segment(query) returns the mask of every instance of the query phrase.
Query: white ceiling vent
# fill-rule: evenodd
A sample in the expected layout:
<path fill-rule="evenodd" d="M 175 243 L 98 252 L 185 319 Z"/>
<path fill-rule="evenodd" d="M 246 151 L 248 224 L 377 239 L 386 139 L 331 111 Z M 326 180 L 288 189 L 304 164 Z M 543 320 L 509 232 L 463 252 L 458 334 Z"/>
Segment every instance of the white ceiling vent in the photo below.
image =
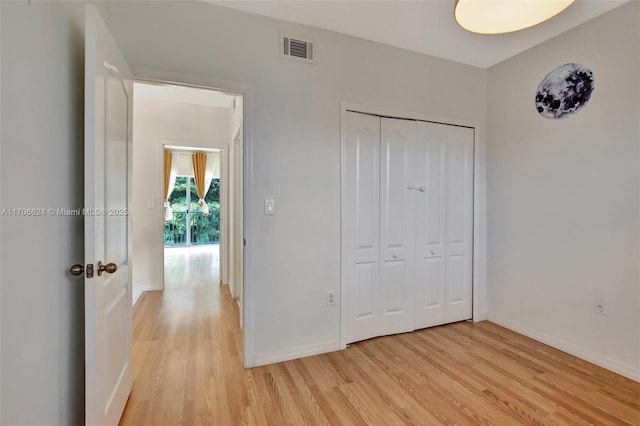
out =
<path fill-rule="evenodd" d="M 283 35 L 281 38 L 281 56 L 287 58 L 311 63 L 315 63 L 314 50 L 314 43 L 308 40 L 304 40 L 300 38 Z"/>

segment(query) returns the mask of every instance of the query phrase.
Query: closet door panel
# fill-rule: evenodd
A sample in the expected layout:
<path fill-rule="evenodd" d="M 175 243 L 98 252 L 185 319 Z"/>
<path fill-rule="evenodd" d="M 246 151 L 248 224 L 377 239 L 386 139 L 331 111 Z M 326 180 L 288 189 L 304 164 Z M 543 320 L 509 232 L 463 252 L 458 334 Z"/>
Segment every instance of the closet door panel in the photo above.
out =
<path fill-rule="evenodd" d="M 408 189 L 411 156 L 416 139 L 416 122 L 407 120 L 381 118 L 381 159 L 380 178 L 381 182 L 380 211 L 380 233 L 381 285 L 382 295 L 380 303 L 383 314 L 383 333 L 387 334 L 413 330 L 413 284 L 414 270 L 412 234 L 412 207 Z"/>
<path fill-rule="evenodd" d="M 416 247 L 416 272 L 415 325 L 416 329 L 442 324 L 445 320 L 446 264 L 445 260 L 446 232 L 446 196 L 447 126 L 435 123 L 417 122 L 417 145 L 415 158 L 416 164 L 415 168 L 419 185 L 425 187 L 425 193 L 416 192 L 417 201 L 415 211 Z"/>
<path fill-rule="evenodd" d="M 380 166 L 380 118 L 372 116 L 349 112 L 347 116 L 345 142 L 343 149 L 343 185 L 342 250 L 343 256 L 342 281 L 346 288 L 345 296 L 347 341 L 351 342 L 365 339 L 379 335 L 381 309 L 379 308 L 380 288 L 379 254 Z"/>
<path fill-rule="evenodd" d="M 472 317 L 472 285 L 473 243 L 473 209 L 474 133 L 473 129 L 453 126 L 448 126 L 447 183 L 447 232 L 446 250 L 447 256 L 447 266 L 446 323 L 468 319 Z"/>
<path fill-rule="evenodd" d="M 376 276 L 378 272 L 376 266 L 376 262 L 368 262 L 356 262 L 355 267 L 355 289 L 356 293 L 354 298 L 355 304 L 354 312 L 356 321 L 372 318 L 374 315 L 374 302 L 375 283 L 378 281 Z"/>

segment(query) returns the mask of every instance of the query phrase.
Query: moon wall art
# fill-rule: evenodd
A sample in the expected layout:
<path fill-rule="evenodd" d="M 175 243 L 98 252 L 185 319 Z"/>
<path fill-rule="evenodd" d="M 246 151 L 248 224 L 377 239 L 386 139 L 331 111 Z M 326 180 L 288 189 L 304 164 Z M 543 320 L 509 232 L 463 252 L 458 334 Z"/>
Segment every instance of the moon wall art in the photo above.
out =
<path fill-rule="evenodd" d="M 549 119 L 561 119 L 566 118 L 578 112 L 588 103 L 594 89 L 594 82 L 593 73 L 590 69 L 583 65 L 575 63 L 567 63 L 556 68 L 546 75 L 538 87 L 535 99 L 537 110 L 542 117 Z"/>

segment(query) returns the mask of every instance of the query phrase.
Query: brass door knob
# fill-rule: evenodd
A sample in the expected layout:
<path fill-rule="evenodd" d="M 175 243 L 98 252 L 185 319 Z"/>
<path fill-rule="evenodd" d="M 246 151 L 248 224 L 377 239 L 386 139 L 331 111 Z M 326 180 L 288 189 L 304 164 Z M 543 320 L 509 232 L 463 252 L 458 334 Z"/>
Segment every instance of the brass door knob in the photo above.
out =
<path fill-rule="evenodd" d="M 84 271 L 84 266 L 80 264 L 74 264 L 69 270 L 69 271 L 72 275 L 77 276 L 82 275 Z"/>
<path fill-rule="evenodd" d="M 101 276 L 103 272 L 112 273 L 113 273 L 117 271 L 117 266 L 115 263 L 111 263 L 103 264 L 100 260 L 98 263 L 98 276 Z"/>

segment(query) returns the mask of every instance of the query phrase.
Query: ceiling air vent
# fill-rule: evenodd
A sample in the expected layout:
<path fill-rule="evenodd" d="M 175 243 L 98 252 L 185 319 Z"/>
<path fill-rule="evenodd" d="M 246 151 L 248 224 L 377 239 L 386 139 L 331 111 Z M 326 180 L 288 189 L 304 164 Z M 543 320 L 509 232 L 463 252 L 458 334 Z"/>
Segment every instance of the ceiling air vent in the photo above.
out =
<path fill-rule="evenodd" d="M 312 63 L 315 62 L 314 57 L 314 46 L 312 42 L 295 37 L 285 36 L 281 36 L 281 56 L 288 58 Z"/>

